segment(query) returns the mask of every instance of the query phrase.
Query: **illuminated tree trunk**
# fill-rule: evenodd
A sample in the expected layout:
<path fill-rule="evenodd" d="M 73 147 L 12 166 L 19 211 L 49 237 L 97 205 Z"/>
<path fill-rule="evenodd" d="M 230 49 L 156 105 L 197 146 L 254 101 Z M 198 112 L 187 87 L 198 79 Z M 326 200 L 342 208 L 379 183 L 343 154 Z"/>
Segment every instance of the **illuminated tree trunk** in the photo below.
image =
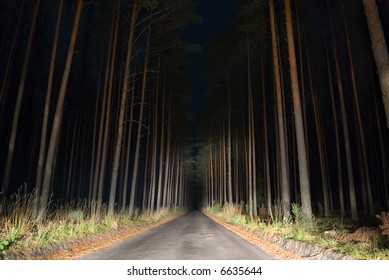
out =
<path fill-rule="evenodd" d="M 46 216 L 46 209 L 48 201 L 51 180 L 54 167 L 54 163 L 56 148 L 59 141 L 59 136 L 63 118 L 64 104 L 68 81 L 71 68 L 74 51 L 75 46 L 77 37 L 78 29 L 80 21 L 82 8 L 83 4 L 83 0 L 78 0 L 76 11 L 70 43 L 68 52 L 63 76 L 59 92 L 52 130 L 50 140 L 47 156 L 44 175 L 40 205 L 40 209 L 39 218 L 43 220 Z"/>
<path fill-rule="evenodd" d="M 310 86 L 312 94 L 313 106 L 314 115 L 315 119 L 315 126 L 317 138 L 319 154 L 322 190 L 324 206 L 324 213 L 325 217 L 330 216 L 331 212 L 330 206 L 329 191 L 327 172 L 327 165 L 326 160 L 325 147 L 324 136 L 322 130 L 321 116 L 319 106 L 319 102 L 313 78 L 312 67 L 307 48 L 306 53 L 308 68 L 308 73 Z"/>
<path fill-rule="evenodd" d="M 147 82 L 149 58 L 150 45 L 151 29 L 151 20 L 150 18 L 148 29 L 147 41 L 145 58 L 144 63 L 143 75 L 142 88 L 140 104 L 139 117 L 138 123 L 137 138 L 136 142 L 135 151 L 134 165 L 133 174 L 131 186 L 130 200 L 129 207 L 129 215 L 132 216 L 134 215 L 135 203 L 135 194 L 137 181 L 138 177 L 139 159 L 140 155 L 141 139 L 143 120 L 144 107 L 145 101 L 145 97 Z"/>
<path fill-rule="evenodd" d="M 162 205 L 163 207 L 167 207 L 167 203 L 168 185 L 168 179 L 171 162 L 171 113 L 172 115 L 171 108 L 171 99 L 169 96 L 168 113 L 167 136 L 166 143 L 166 147 L 165 164 L 164 173 L 165 171 L 164 177 L 163 192 Z"/>
<path fill-rule="evenodd" d="M 30 57 L 35 30 L 37 20 L 40 6 L 40 0 L 37 0 L 35 7 L 31 26 L 29 35 L 24 59 L 21 74 L 17 95 L 12 124 L 11 132 L 6 159 L 5 170 L 3 177 L 2 188 L 3 193 L 6 195 L 8 190 L 11 172 L 16 139 L 19 121 L 23 97 Z"/>
<path fill-rule="evenodd" d="M 252 124 L 251 126 L 252 120 L 252 89 L 251 72 L 250 55 L 250 51 L 249 36 L 247 32 L 246 36 L 247 58 L 247 74 L 248 78 L 247 82 L 248 92 L 248 128 L 247 133 L 248 155 L 247 161 L 248 167 L 248 172 L 247 176 L 248 184 L 248 193 L 249 213 L 251 220 L 253 217 L 255 212 L 254 208 L 257 208 L 254 204 L 254 193 L 253 191 L 255 187 L 254 180 L 253 181 L 255 170 L 253 170 L 253 162 L 254 158 L 253 158 L 255 150 L 254 149 L 252 139 Z"/>
<path fill-rule="evenodd" d="M 236 128 L 235 131 L 235 147 L 234 170 L 234 175 L 235 199 L 235 203 L 238 205 L 240 201 L 238 200 L 240 199 L 239 194 L 239 152 L 238 132 L 238 128 Z"/>
<path fill-rule="evenodd" d="M 274 80 L 275 84 L 276 98 L 277 118 L 278 132 L 278 136 L 280 163 L 280 179 L 282 203 L 282 211 L 284 219 L 288 219 L 290 214 L 290 186 L 289 182 L 286 152 L 285 128 L 284 119 L 284 115 L 281 84 L 279 65 L 279 60 L 277 48 L 277 38 L 275 24 L 275 16 L 274 9 L 273 0 L 269 0 L 271 32 L 272 42 L 273 68 Z"/>
<path fill-rule="evenodd" d="M 308 217 L 312 217 L 311 199 L 309 178 L 308 169 L 307 155 L 304 134 L 303 122 L 298 80 L 296 58 L 293 31 L 293 24 L 292 20 L 290 0 L 285 0 L 285 9 L 286 21 L 287 35 L 289 59 L 291 79 L 294 113 L 297 146 L 299 170 L 300 185 L 302 208 L 303 213 Z"/>
<path fill-rule="evenodd" d="M 164 85 L 162 107 L 162 117 L 161 121 L 162 123 L 161 127 L 160 148 L 159 161 L 158 184 L 157 197 L 156 208 L 157 212 L 159 211 L 161 207 L 162 197 L 162 191 L 163 183 L 162 185 L 163 175 L 163 171 L 164 154 L 165 126 L 165 115 L 166 107 L 165 109 L 166 93 L 166 75 L 165 73 Z"/>
<path fill-rule="evenodd" d="M 379 139 L 380 145 L 380 151 L 383 174 L 383 187 L 385 198 L 386 207 L 388 207 L 389 209 L 389 166 L 387 158 L 387 152 L 385 148 L 384 138 L 382 129 L 380 124 L 381 122 L 379 114 L 377 100 L 373 97 L 374 103 L 375 113 L 375 117 L 378 128 Z M 370 64 L 369 70 L 370 74 L 370 79 L 372 83 L 372 92 L 374 97 L 376 96 L 376 90 L 374 84 L 372 65 Z"/>
<path fill-rule="evenodd" d="M 263 146 L 264 168 L 264 181 L 265 201 L 268 211 L 272 218 L 272 196 L 270 172 L 269 148 L 268 139 L 267 109 L 266 102 L 266 90 L 264 72 L 263 58 L 261 54 L 260 65 L 261 76 L 262 92 L 262 99 L 263 107 L 262 111 L 263 115 L 263 139 L 264 143 Z"/>
<path fill-rule="evenodd" d="M 344 197 L 343 184 L 342 166 L 340 146 L 339 130 L 337 113 L 335 101 L 335 97 L 332 78 L 332 74 L 330 62 L 327 45 L 327 41 L 323 35 L 324 41 L 324 45 L 326 61 L 326 65 L 328 73 L 328 82 L 330 94 L 332 114 L 334 122 L 335 138 L 336 156 L 337 162 L 336 160 L 337 166 L 337 177 L 338 175 L 337 185 L 341 215 L 344 218 L 346 214 Z"/>
<path fill-rule="evenodd" d="M 133 85 L 131 90 L 131 94 L 130 111 L 129 124 L 127 140 L 127 148 L 125 160 L 125 173 L 123 183 L 122 197 L 122 201 L 121 212 L 124 212 L 126 207 L 127 197 L 128 187 L 128 183 L 130 164 L 130 160 L 132 133 L 133 122 L 134 106 L 135 92 L 135 88 L 136 80 L 133 80 Z M 136 72 L 136 64 L 135 67 L 134 72 Z"/>
<path fill-rule="evenodd" d="M 329 14 L 330 21 L 330 25 L 333 47 L 336 74 L 340 103 L 342 119 L 342 123 L 344 136 L 344 140 L 346 159 L 349 188 L 349 195 L 351 212 L 351 216 L 353 221 L 358 221 L 358 214 L 356 197 L 353 166 L 352 161 L 351 149 L 350 145 L 349 130 L 347 120 L 347 116 L 344 97 L 343 85 L 341 77 L 341 72 L 338 57 L 337 46 L 333 24 L 332 16 Z M 329 11 L 329 4 L 327 0 L 327 6 Z"/>
<path fill-rule="evenodd" d="M 146 148 L 145 162 L 144 173 L 143 186 L 142 205 L 142 211 L 145 211 L 147 207 L 147 196 L 150 196 L 150 192 L 148 190 L 150 186 L 150 182 L 149 177 L 150 179 L 149 168 L 149 164 L 150 144 L 150 132 L 147 133 Z M 147 127 L 150 127 L 151 123 L 151 110 L 149 110 L 148 113 L 147 123 Z"/>
<path fill-rule="evenodd" d="M 41 136 L 40 147 L 36 177 L 36 181 L 35 186 L 36 196 L 39 197 L 40 195 L 42 180 L 44 162 L 46 155 L 46 143 L 48 122 L 51 100 L 52 89 L 56 58 L 58 42 L 59 33 L 63 7 L 63 0 L 60 0 L 58 10 L 55 35 L 54 36 L 54 40 L 51 58 L 47 90 L 45 104 L 43 122 Z M 33 202 L 37 205 L 34 206 L 34 216 L 38 215 L 38 198 Z"/>
<path fill-rule="evenodd" d="M 106 110 L 106 114 L 104 121 L 103 138 L 103 142 L 101 148 L 101 161 L 99 167 L 98 177 L 97 198 L 97 204 L 96 213 L 99 217 L 103 201 L 103 192 L 105 183 L 106 168 L 108 160 L 109 139 L 110 134 L 111 116 L 112 106 L 113 102 L 112 97 L 113 93 L 115 68 L 116 62 L 117 41 L 118 31 L 118 20 L 119 14 L 115 8 L 115 10 L 112 25 L 112 35 L 110 44 L 110 48 L 108 50 L 108 59 L 106 76 L 104 92 L 104 95 L 107 95 Z"/>
<path fill-rule="evenodd" d="M 228 177 L 228 200 L 231 205 L 233 202 L 232 178 L 232 145 L 231 140 L 232 136 L 231 129 L 231 93 L 230 82 L 230 78 L 229 73 L 227 78 L 228 88 L 228 141 L 227 147 L 228 167 L 227 175 Z"/>
<path fill-rule="evenodd" d="M 136 1 L 134 1 L 132 14 L 131 19 L 131 23 L 127 49 L 127 54 L 125 68 L 125 73 L 123 87 L 121 95 L 120 108 L 118 123 L 118 128 L 115 148 L 114 157 L 113 167 L 111 177 L 111 182 L 109 199 L 108 210 L 108 215 L 112 215 L 114 211 L 115 200 L 117 185 L 117 180 L 120 161 L 120 156 L 122 147 L 123 139 L 123 135 L 125 124 L 125 120 L 124 120 L 129 89 L 130 80 L 130 76 L 132 53 L 132 48 L 134 36 L 135 26 L 137 16 L 137 12 Z M 115 39 L 117 35 L 117 31 L 119 23 L 119 16 L 117 16 L 117 28 L 115 32 Z M 120 0 L 118 2 L 117 13 L 120 14 Z"/>
<path fill-rule="evenodd" d="M 380 83 L 383 101 L 386 115 L 388 129 L 389 127 L 389 57 L 387 45 L 385 39 L 385 37 L 381 23 L 377 6 L 376 0 L 362 0 L 363 2 L 365 13 L 366 18 L 371 40 L 371 44 L 375 60 Z"/>
<path fill-rule="evenodd" d="M 1 88 L 0 95 L 0 121 L 1 119 L 3 110 L 3 106 L 5 102 L 6 92 L 9 84 L 11 69 L 12 71 L 12 66 L 14 61 L 14 57 L 16 49 L 16 45 L 20 28 L 20 24 L 23 12 L 24 4 L 24 0 L 23 0 L 21 4 L 21 5 L 15 30 L 10 49 L 10 52 L 8 56 L 7 63 L 5 69 L 4 76 Z"/>
<path fill-rule="evenodd" d="M 373 201 L 370 174 L 368 164 L 368 159 L 366 151 L 367 148 L 365 138 L 364 125 L 363 127 L 361 112 L 359 103 L 357 86 L 356 82 L 353 59 L 349 37 L 348 28 L 344 18 L 344 23 L 345 29 L 346 39 L 348 50 L 348 54 L 350 66 L 351 79 L 352 83 L 352 91 L 354 99 L 356 118 L 359 130 L 359 136 L 361 144 L 361 149 L 363 169 L 362 172 L 364 172 L 367 198 L 369 213 L 370 217 L 374 215 L 374 205 Z"/>
<path fill-rule="evenodd" d="M 158 62 L 157 79 L 155 91 L 155 95 L 154 99 L 155 99 L 153 114 L 154 112 L 154 118 L 153 141 L 152 158 L 151 179 L 151 183 L 150 181 L 151 189 L 151 196 L 149 208 L 149 211 L 152 212 L 154 211 L 155 203 L 156 184 L 157 172 L 157 164 L 158 142 L 158 131 L 159 133 L 158 126 L 158 118 L 159 114 L 158 107 L 159 94 L 160 80 L 161 58 L 161 56 L 159 53 L 158 58 Z"/>

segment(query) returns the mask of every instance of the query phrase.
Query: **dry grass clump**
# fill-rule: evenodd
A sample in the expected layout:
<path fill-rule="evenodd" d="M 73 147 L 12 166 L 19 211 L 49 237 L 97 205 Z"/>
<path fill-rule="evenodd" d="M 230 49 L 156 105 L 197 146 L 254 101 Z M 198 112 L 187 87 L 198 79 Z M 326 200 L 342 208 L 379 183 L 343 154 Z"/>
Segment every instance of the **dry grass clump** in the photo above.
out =
<path fill-rule="evenodd" d="M 102 205 L 100 213 L 97 214 L 92 211 L 92 203 L 85 200 L 68 203 L 59 202 L 50 205 L 48 218 L 42 221 L 38 219 L 34 209 L 37 199 L 34 193 L 28 195 L 25 191 L 20 191 L 8 199 L 2 199 L 0 205 L 0 252 L 15 251 L 21 251 L 27 248 L 29 249 L 45 247 L 55 243 L 69 241 L 87 236 L 134 225 L 141 225 L 153 223 L 167 216 L 175 214 L 182 211 L 184 209 L 174 209 L 174 211 L 167 208 L 163 208 L 157 212 L 153 213 L 135 211 L 135 216 L 130 217 L 127 210 L 122 213 L 117 212 L 113 215 L 107 215 L 107 209 L 106 205 Z"/>
<path fill-rule="evenodd" d="M 385 236 L 389 237 L 389 212 L 381 212 L 381 214 L 375 216 L 381 221 L 382 225 L 379 226 L 381 231 L 381 234 Z"/>

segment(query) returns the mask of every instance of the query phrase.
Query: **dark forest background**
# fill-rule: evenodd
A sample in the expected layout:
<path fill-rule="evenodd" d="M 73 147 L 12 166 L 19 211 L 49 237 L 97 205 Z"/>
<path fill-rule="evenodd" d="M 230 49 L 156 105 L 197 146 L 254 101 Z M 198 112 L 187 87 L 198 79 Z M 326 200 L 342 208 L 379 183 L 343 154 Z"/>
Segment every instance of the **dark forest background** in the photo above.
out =
<path fill-rule="evenodd" d="M 380 84 L 362 1 L 347 0 L 341 1 L 277 1 L 247 0 L 233 1 L 236 15 L 214 38 L 194 36 L 187 32 L 201 24 L 202 18 L 197 13 L 198 6 L 206 6 L 208 1 L 174 0 L 99 0 L 89 1 L 75 0 L 47 1 L 0 0 L 0 173 L 2 196 L 9 197 L 22 189 L 37 196 L 36 215 L 45 216 L 48 202 L 60 200 L 64 202 L 86 199 L 92 212 L 100 211 L 102 205 L 107 203 L 109 214 L 116 210 L 128 211 L 131 215 L 138 209 L 152 212 L 165 207 L 244 203 L 246 212 L 252 216 L 259 215 L 259 208 L 264 207 L 285 218 L 290 214 L 290 203 L 302 204 L 306 214 L 351 216 L 355 220 L 389 209 L 389 134 Z M 292 88 L 293 80 L 292 73 L 296 74 L 301 104 L 301 125 L 303 138 L 298 138 L 296 111 Z M 389 35 L 389 3 L 384 0 L 376 0 L 386 42 Z M 292 29 L 297 67 L 291 69 L 288 27 Z M 297 139 L 304 139 L 306 173 L 302 176 L 301 153 Z M 223 11 L 223 1 L 219 1 L 221 8 L 213 11 L 215 18 Z M 287 14 L 291 16 L 292 22 L 286 22 Z"/>

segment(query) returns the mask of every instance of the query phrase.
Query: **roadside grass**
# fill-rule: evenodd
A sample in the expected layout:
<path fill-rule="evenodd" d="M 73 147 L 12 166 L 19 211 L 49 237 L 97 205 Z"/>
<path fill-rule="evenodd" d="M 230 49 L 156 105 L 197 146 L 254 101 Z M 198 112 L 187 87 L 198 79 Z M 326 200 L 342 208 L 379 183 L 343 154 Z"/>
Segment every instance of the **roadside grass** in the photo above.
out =
<path fill-rule="evenodd" d="M 90 210 L 90 204 L 86 201 L 73 202 L 66 204 L 59 202 L 51 206 L 50 214 L 46 220 L 40 221 L 34 217 L 34 210 L 35 198 L 33 194 L 26 194 L 19 192 L 6 201 L 1 204 L 0 213 L 0 252 L 15 252 L 30 249 L 43 248 L 51 245 L 55 243 L 64 242 L 122 228 L 150 224 L 158 221 L 165 217 L 177 214 L 184 211 L 184 209 L 170 209 L 164 208 L 159 211 L 152 214 L 145 212 L 141 213 L 138 208 L 135 216 L 130 217 L 127 210 L 122 213 L 117 212 L 111 216 L 107 216 L 107 208 L 104 204 L 100 215 L 91 215 Z"/>
<path fill-rule="evenodd" d="M 256 229 L 278 235 L 305 242 L 338 252 L 352 257 L 356 259 L 373 260 L 389 260 L 389 236 L 384 232 L 387 228 L 386 224 L 379 226 L 371 226 L 371 221 L 367 224 L 354 223 L 348 219 L 337 217 L 314 217 L 310 219 L 303 214 L 300 206 L 292 203 L 291 216 L 288 220 L 284 221 L 280 217 L 261 216 L 251 219 L 249 215 L 245 213 L 243 204 L 225 204 L 224 206 L 219 203 L 215 203 L 213 207 L 206 207 L 202 210 L 230 224 L 243 226 L 252 229 Z M 377 215 L 376 225 L 381 220 Z M 381 218 L 385 214 L 381 214 Z"/>

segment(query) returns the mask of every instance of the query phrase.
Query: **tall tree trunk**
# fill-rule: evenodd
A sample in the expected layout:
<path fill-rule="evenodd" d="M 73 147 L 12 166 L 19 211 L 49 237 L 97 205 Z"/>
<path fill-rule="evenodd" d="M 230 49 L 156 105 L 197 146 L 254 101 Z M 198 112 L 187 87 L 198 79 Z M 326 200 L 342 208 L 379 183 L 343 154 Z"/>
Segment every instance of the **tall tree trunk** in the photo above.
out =
<path fill-rule="evenodd" d="M 366 191 L 368 203 L 369 215 L 372 216 L 374 215 L 374 206 L 372 194 L 371 182 L 369 168 L 368 163 L 368 159 L 366 151 L 367 149 L 365 138 L 364 126 L 363 126 L 361 113 L 358 96 L 358 92 L 355 75 L 353 58 L 352 53 L 347 24 L 345 18 L 343 18 L 344 22 L 345 31 L 348 50 L 348 54 L 350 66 L 351 79 L 352 83 L 352 91 L 354 99 L 355 108 L 355 112 L 357 117 L 356 119 L 359 129 L 359 135 L 361 144 L 361 148 L 363 168 L 362 172 L 364 172 L 365 179 L 366 185 Z"/>
<path fill-rule="evenodd" d="M 215 206 L 214 205 L 214 185 L 213 164 L 213 152 L 211 140 L 211 136 L 209 145 L 210 149 L 209 153 L 210 161 L 210 179 L 211 197 L 211 207 Z"/>
<path fill-rule="evenodd" d="M 125 174 L 123 184 L 123 188 L 121 212 L 125 211 L 127 199 L 128 183 L 130 164 L 131 143 L 132 137 L 133 118 L 134 112 L 135 87 L 136 81 L 134 79 L 131 91 L 130 113 L 129 122 L 129 124 L 127 142 L 127 148 L 125 162 Z M 136 74 L 136 64 L 135 67 L 134 71 Z"/>
<path fill-rule="evenodd" d="M 36 176 L 35 190 L 38 198 L 40 195 L 44 163 L 46 155 L 46 143 L 48 122 L 51 100 L 52 89 L 56 58 L 59 34 L 64 0 L 60 0 L 58 10 L 57 20 L 51 59 L 48 81 L 45 104 L 43 122 L 41 136 L 38 164 Z M 35 199 L 34 214 L 35 217 L 38 212 L 38 199 Z"/>
<path fill-rule="evenodd" d="M 61 84 L 58 98 L 50 140 L 49 145 L 46 162 L 43 182 L 42 189 L 42 193 L 41 197 L 39 218 L 43 220 L 46 216 L 46 209 L 48 201 L 49 196 L 50 184 L 54 167 L 53 162 L 54 164 L 55 153 L 56 147 L 59 140 L 59 136 L 63 118 L 64 104 L 66 92 L 74 51 L 81 15 L 82 8 L 83 4 L 83 0 L 78 0 L 71 38 L 68 52 L 63 76 Z"/>
<path fill-rule="evenodd" d="M 315 121 L 315 126 L 316 130 L 319 154 L 320 167 L 321 173 L 321 180 L 323 197 L 324 207 L 324 213 L 325 217 L 329 217 L 331 213 L 330 209 L 329 190 L 328 182 L 327 178 L 327 168 L 325 152 L 325 140 L 322 131 L 322 124 L 320 120 L 321 116 L 319 106 L 319 102 L 313 78 L 312 67 L 309 55 L 307 45 L 306 48 L 306 55 L 308 67 L 308 73 L 310 86 L 312 94 L 313 106 Z M 306 40 L 305 43 L 306 46 Z"/>
<path fill-rule="evenodd" d="M 388 207 L 389 209 L 389 166 L 387 156 L 387 152 L 385 148 L 383 133 L 381 126 L 381 123 L 379 114 L 377 101 L 375 97 L 376 95 L 376 90 L 374 85 L 373 72 L 371 62 L 369 68 L 371 84 L 373 95 L 374 105 L 375 117 L 378 129 L 378 133 L 380 145 L 380 151 L 383 175 L 383 187 L 385 198 L 386 207 Z"/>
<path fill-rule="evenodd" d="M 329 56 L 326 37 L 323 34 L 326 61 L 326 65 L 328 74 L 328 82 L 331 100 L 331 109 L 334 122 L 335 135 L 335 139 L 337 166 L 337 189 L 338 189 L 341 217 L 345 217 L 346 214 L 344 197 L 343 186 L 342 163 L 341 158 L 340 143 L 339 132 L 337 112 L 335 102 L 335 97 L 333 83 L 332 78 L 332 74 Z"/>
<path fill-rule="evenodd" d="M 9 142 L 7 154 L 5 167 L 5 171 L 3 176 L 2 189 L 5 196 L 8 190 L 11 172 L 16 139 L 18 126 L 19 122 L 20 114 L 27 74 L 32 46 L 35 30 L 37 20 L 40 6 L 40 0 L 37 0 L 35 7 L 31 26 L 28 39 L 20 80 L 18 90 L 14 112 L 12 124 L 11 134 Z"/>
<path fill-rule="evenodd" d="M 264 132 L 263 136 L 264 146 L 263 144 L 264 167 L 265 171 L 264 178 L 264 189 L 266 194 L 265 199 L 268 212 L 273 219 L 272 210 L 272 198 L 270 172 L 269 148 L 268 139 L 267 115 L 266 96 L 266 91 L 264 70 L 263 58 L 261 54 L 260 64 L 261 76 L 262 92 L 262 96 L 263 110 L 262 108 L 263 116 L 263 128 Z"/>
<path fill-rule="evenodd" d="M 121 95 L 120 107 L 120 111 L 118 123 L 118 127 L 116 143 L 115 147 L 113 167 L 111 178 L 111 182 L 109 199 L 108 210 L 108 215 L 112 215 L 114 211 L 115 200 L 117 185 L 117 180 L 120 161 L 120 156 L 122 147 L 123 139 L 123 133 L 125 125 L 125 121 L 124 119 L 129 88 L 130 78 L 130 73 L 132 54 L 132 49 L 137 13 L 136 1 L 134 1 L 132 14 L 131 21 L 130 32 L 127 49 L 127 54 L 125 68 L 125 73 L 123 87 Z M 117 10 L 118 8 L 118 15 L 120 12 L 120 0 L 119 0 Z M 117 21 L 117 26 L 119 25 Z"/>
<path fill-rule="evenodd" d="M 164 153 L 165 125 L 165 115 L 166 107 L 165 109 L 166 93 L 166 74 L 165 72 L 164 82 L 162 102 L 162 118 L 161 123 L 162 121 L 161 130 L 160 147 L 159 162 L 158 183 L 158 185 L 156 207 L 157 212 L 159 211 L 161 207 L 162 195 L 162 186 L 163 172 Z"/>
<path fill-rule="evenodd" d="M 106 100 L 105 119 L 102 115 L 102 120 L 104 124 L 102 124 L 103 132 L 103 140 L 101 148 L 101 160 L 98 164 L 99 170 L 98 174 L 97 193 L 97 202 L 96 212 L 98 218 L 101 211 L 103 200 L 103 195 L 104 187 L 106 183 L 106 169 L 108 162 L 108 156 L 110 145 L 109 146 L 111 119 L 111 113 L 114 101 L 112 97 L 113 97 L 114 85 L 114 79 L 115 71 L 116 59 L 118 28 L 118 18 L 121 13 L 117 13 L 117 9 L 114 9 L 114 14 L 112 23 L 111 34 L 110 47 L 108 51 L 107 69 L 105 82 L 104 93 L 107 99 Z"/>
<path fill-rule="evenodd" d="M 167 148 L 166 149 L 166 154 L 165 159 L 166 159 L 165 163 L 165 167 L 164 172 L 165 170 L 163 189 L 162 207 L 167 207 L 167 203 L 168 185 L 168 178 L 171 162 L 171 113 L 172 115 L 171 108 L 171 97 L 169 97 L 168 114 L 167 136 L 166 143 Z"/>
<path fill-rule="evenodd" d="M 131 186 L 131 190 L 129 208 L 129 215 L 132 216 L 134 215 L 135 201 L 135 194 L 137 181 L 138 177 L 139 159 L 140 155 L 141 139 L 143 120 L 144 107 L 146 90 L 148 73 L 149 55 L 150 48 L 151 28 L 151 18 L 149 21 L 147 40 L 146 47 L 146 51 L 144 63 L 142 87 L 140 106 L 138 125 L 137 137 L 135 151 L 134 165 L 132 181 Z"/>
<path fill-rule="evenodd" d="M 238 205 L 240 201 L 238 200 L 240 199 L 239 194 L 239 152 L 238 132 L 238 128 L 236 128 L 235 131 L 235 145 L 234 168 L 234 175 L 235 199 L 235 203 Z"/>
<path fill-rule="evenodd" d="M 248 85 L 247 83 L 248 89 L 248 130 L 247 134 L 248 148 L 248 176 L 249 184 L 248 182 L 249 194 L 249 201 L 250 217 L 252 218 L 256 215 L 255 192 L 255 167 L 254 163 L 255 159 L 255 150 L 253 138 L 253 128 L 252 124 L 253 120 L 253 116 L 252 112 L 253 108 L 253 98 L 252 89 L 251 70 L 250 45 L 249 36 L 248 32 L 246 37 L 247 55 L 247 65 Z"/>
<path fill-rule="evenodd" d="M 65 162 L 69 162 L 68 171 L 67 181 L 66 194 L 66 200 L 67 202 L 71 200 L 72 198 L 73 187 L 72 182 L 73 172 L 73 168 L 74 156 L 76 148 L 76 139 L 78 122 L 77 119 L 79 117 L 76 117 L 73 127 L 73 130 L 71 144 L 69 159 Z M 69 130 L 69 134 L 71 133 Z"/>
<path fill-rule="evenodd" d="M 21 4 L 15 30 L 10 49 L 10 53 L 9 53 L 6 66 L 3 80 L 0 93 L 0 121 L 2 116 L 5 100 L 6 98 L 6 93 L 9 83 L 10 75 L 12 67 L 14 61 L 14 57 L 16 49 L 16 45 L 20 28 L 20 24 L 23 12 L 24 7 L 24 3 L 25 1 L 23 0 Z"/>
<path fill-rule="evenodd" d="M 311 219 L 312 215 L 311 198 L 308 168 L 307 155 L 304 132 L 301 103 L 300 98 L 297 64 L 296 63 L 295 47 L 293 31 L 293 24 L 292 20 L 290 0 L 285 0 L 285 9 L 286 21 L 287 35 L 289 59 L 292 90 L 295 124 L 298 157 L 299 171 L 300 185 L 302 209 L 303 213 Z"/>
<path fill-rule="evenodd" d="M 147 207 L 147 196 L 150 196 L 150 191 L 148 191 L 150 186 L 150 182 L 149 178 L 150 178 L 149 170 L 149 166 L 150 142 L 150 130 L 147 132 L 146 149 L 145 162 L 144 173 L 143 184 L 142 205 L 142 211 L 145 211 Z M 151 111 L 149 108 L 148 113 L 148 117 L 147 119 L 148 123 L 147 125 L 150 129 L 151 122 Z"/>
<path fill-rule="evenodd" d="M 362 0 L 363 2 L 365 13 L 366 18 L 371 40 L 371 44 L 377 68 L 381 89 L 386 116 L 388 129 L 389 127 L 389 57 L 387 45 L 385 39 L 385 37 L 381 23 L 377 6 L 376 0 Z"/>
<path fill-rule="evenodd" d="M 151 182 L 151 197 L 149 209 L 150 213 L 154 212 L 155 202 L 155 196 L 157 172 L 157 163 L 158 141 L 158 106 L 159 95 L 160 79 L 161 59 L 161 55 L 159 52 L 158 59 L 157 80 L 156 84 L 155 93 L 155 98 L 154 96 L 155 101 L 154 106 L 155 106 L 153 111 L 154 115 L 154 119 L 153 140 L 152 159 Z"/>
<path fill-rule="evenodd" d="M 269 1 L 270 14 L 271 32 L 272 42 L 273 64 L 273 70 L 275 86 L 276 95 L 277 113 L 278 137 L 280 158 L 280 163 L 281 179 L 280 181 L 282 197 L 282 214 L 284 219 L 288 219 L 290 214 L 290 185 L 288 176 L 288 172 L 286 152 L 285 128 L 284 119 L 284 114 L 282 96 L 281 81 L 280 77 L 279 60 L 277 48 L 277 38 L 275 24 L 275 16 L 274 9 L 273 0 Z"/>
<path fill-rule="evenodd" d="M 250 119 L 249 123 L 251 128 L 250 129 L 251 133 L 250 131 L 251 136 L 250 138 L 252 149 L 252 163 L 251 161 L 252 167 L 252 182 L 253 202 L 253 215 L 256 216 L 258 215 L 257 198 L 257 187 L 256 166 L 256 154 L 255 137 L 254 116 L 253 100 L 253 96 L 251 94 L 250 103 L 250 115 Z"/>
<path fill-rule="evenodd" d="M 327 6 L 329 15 L 330 25 L 333 47 L 336 75 L 339 94 L 341 110 L 345 149 L 347 167 L 347 171 L 349 183 L 349 195 L 351 212 L 351 216 L 353 221 L 358 221 L 358 214 L 356 197 L 353 166 L 352 163 L 352 159 L 350 143 L 349 130 L 347 120 L 347 116 L 344 97 L 343 85 L 341 77 L 341 72 L 338 57 L 337 46 L 333 24 L 333 20 L 329 8 L 329 4 L 327 0 Z"/>
<path fill-rule="evenodd" d="M 181 176 L 181 157 L 179 148 L 178 146 L 177 161 L 176 175 L 175 182 L 175 186 L 174 203 L 174 208 L 175 212 L 177 210 L 178 200 L 178 191 L 180 187 L 180 184 L 179 184 Z"/>
<path fill-rule="evenodd" d="M 103 150 L 105 139 L 104 130 L 105 132 L 105 119 L 109 114 L 106 113 L 107 109 L 107 104 L 109 101 L 107 87 L 108 89 L 108 81 L 110 65 L 111 54 L 112 44 L 112 34 L 108 49 L 106 68 L 104 75 L 104 87 L 103 87 L 100 117 L 100 122 L 99 122 L 97 146 L 96 153 L 97 153 L 95 163 L 92 167 L 94 169 L 92 178 L 91 176 L 92 186 L 92 201 L 91 214 L 94 215 L 96 214 L 99 215 L 102 201 L 99 201 L 99 179 L 101 178 L 100 173 L 100 168 L 102 164 Z M 115 17 L 113 16 L 111 27 L 111 34 L 113 33 L 114 27 Z M 103 54 L 102 56 L 102 65 L 103 63 Z"/>
<path fill-rule="evenodd" d="M 233 204 L 232 180 L 232 158 L 231 129 L 231 93 L 230 82 L 230 78 L 229 73 L 227 78 L 228 94 L 228 142 L 227 146 L 228 166 L 228 172 L 227 170 L 228 176 L 228 200 L 230 204 Z"/>
<path fill-rule="evenodd" d="M 90 170 L 89 187 L 88 200 L 90 205 L 89 205 L 91 213 L 92 213 L 93 203 L 96 198 L 96 190 L 94 187 L 94 180 L 93 182 L 95 170 L 94 169 L 96 162 L 96 147 L 98 142 L 96 138 L 97 138 L 97 133 L 99 109 L 99 103 L 101 87 L 102 74 L 103 70 L 103 56 L 102 54 L 100 61 L 100 67 L 98 79 L 97 92 L 97 97 L 95 105 L 94 125 L 93 132 L 92 157 L 90 163 Z"/>

